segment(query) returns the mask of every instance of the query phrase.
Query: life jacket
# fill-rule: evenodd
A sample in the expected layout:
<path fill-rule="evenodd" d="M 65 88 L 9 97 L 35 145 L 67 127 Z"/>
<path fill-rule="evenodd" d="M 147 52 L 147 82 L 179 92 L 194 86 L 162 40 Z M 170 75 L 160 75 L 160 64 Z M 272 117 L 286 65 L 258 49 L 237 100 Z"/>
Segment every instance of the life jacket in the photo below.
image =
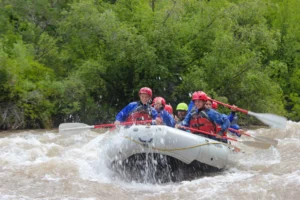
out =
<path fill-rule="evenodd" d="M 220 130 L 216 125 L 208 116 L 204 111 L 201 111 L 198 113 L 197 114 L 195 109 L 193 112 L 192 110 L 192 118 L 190 121 L 190 128 L 196 129 L 202 131 L 212 133 L 210 132 L 216 133 Z M 193 131 L 191 132 L 196 133 L 200 134 L 198 133 L 200 132 Z"/>
<path fill-rule="evenodd" d="M 127 118 L 126 122 L 134 122 L 139 121 L 152 120 L 152 116 L 151 107 L 148 103 L 146 107 L 140 102 L 138 102 L 138 106 L 130 113 L 128 118 Z"/>

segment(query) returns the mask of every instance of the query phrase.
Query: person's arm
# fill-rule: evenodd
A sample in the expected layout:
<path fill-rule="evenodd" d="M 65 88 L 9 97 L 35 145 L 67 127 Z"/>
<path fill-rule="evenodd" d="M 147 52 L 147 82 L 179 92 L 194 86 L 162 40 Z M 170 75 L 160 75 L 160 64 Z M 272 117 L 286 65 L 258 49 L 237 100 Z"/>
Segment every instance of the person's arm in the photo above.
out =
<path fill-rule="evenodd" d="M 183 126 L 189 127 L 190 120 L 192 116 L 190 111 L 189 113 L 188 111 L 188 113 L 184 119 L 184 120 L 178 125 Z"/>
<path fill-rule="evenodd" d="M 235 123 L 233 122 L 236 118 L 237 119 L 236 113 L 237 107 L 238 106 L 232 105 L 231 110 L 231 112 L 229 116 L 228 117 L 228 118 L 230 122 L 231 123 Z"/>
<path fill-rule="evenodd" d="M 163 119 L 163 123 L 166 123 L 164 124 L 171 127 L 175 127 L 175 121 L 172 115 L 167 112 L 168 111 L 163 110 L 161 113 L 162 119 Z"/>
<path fill-rule="evenodd" d="M 157 111 L 152 107 L 151 108 L 152 123 L 150 124 L 154 125 L 158 125 L 162 124 L 162 119 L 159 117 L 157 116 L 159 115 Z"/>
<path fill-rule="evenodd" d="M 155 120 L 157 118 L 158 114 L 156 110 L 152 107 L 151 108 L 151 115 L 153 120 Z"/>
<path fill-rule="evenodd" d="M 115 124 L 120 124 L 120 122 L 122 122 L 126 121 L 126 120 L 131 112 L 133 111 L 137 104 L 137 102 L 133 102 L 129 104 L 120 111 L 116 116 Z"/>
<path fill-rule="evenodd" d="M 220 113 L 212 109 L 209 109 L 207 112 L 208 115 L 211 120 L 212 120 L 221 127 L 221 129 L 217 134 L 217 135 L 222 136 L 223 136 L 225 132 L 226 132 L 230 125 L 229 119 L 228 119 L 227 115 L 223 114 Z"/>
<path fill-rule="evenodd" d="M 225 133 L 228 129 L 230 125 L 230 122 L 228 118 L 227 119 L 227 115 L 223 114 L 221 114 L 221 122 L 220 127 L 221 125 L 221 130 L 218 134 L 222 136 L 224 136 Z"/>
<path fill-rule="evenodd" d="M 240 128 L 239 125 L 235 124 L 231 125 L 230 124 L 230 128 L 237 130 L 241 129 Z"/>
<path fill-rule="evenodd" d="M 192 112 L 191 111 L 193 108 L 195 106 L 193 101 L 190 101 L 188 108 L 188 112 Z"/>
<path fill-rule="evenodd" d="M 244 130 L 240 129 L 239 125 L 235 124 L 231 125 L 230 128 L 235 129 L 233 130 L 230 130 L 230 132 L 232 132 L 238 136 L 239 138 L 241 135 L 241 133 L 238 133 L 241 131 L 242 131 Z M 239 132 L 236 132 L 238 131 L 233 131 L 235 130 L 239 130 Z"/>
<path fill-rule="evenodd" d="M 237 112 L 233 111 L 228 115 L 228 118 L 230 122 L 231 124 L 234 119 L 236 113 Z"/>

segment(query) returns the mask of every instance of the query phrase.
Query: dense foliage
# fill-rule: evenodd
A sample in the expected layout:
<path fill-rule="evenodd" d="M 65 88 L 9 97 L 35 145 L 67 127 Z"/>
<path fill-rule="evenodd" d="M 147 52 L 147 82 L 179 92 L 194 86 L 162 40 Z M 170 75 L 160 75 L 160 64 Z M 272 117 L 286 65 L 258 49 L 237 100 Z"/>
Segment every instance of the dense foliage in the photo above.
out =
<path fill-rule="evenodd" d="M 189 102 L 191 93 L 196 90 L 202 90 L 214 98 L 256 112 L 269 112 L 285 116 L 294 121 L 300 121 L 300 23 L 299 0 L 159 0 L 0 0 L 0 129 L 21 128 L 49 128 L 67 121 L 79 121 L 92 124 L 114 120 L 115 113 L 130 102 L 138 99 L 137 93 L 140 87 L 147 86 L 152 88 L 155 96 L 163 96 L 174 107 L 181 101 Z M 224 107 L 220 112 L 230 112 Z"/>

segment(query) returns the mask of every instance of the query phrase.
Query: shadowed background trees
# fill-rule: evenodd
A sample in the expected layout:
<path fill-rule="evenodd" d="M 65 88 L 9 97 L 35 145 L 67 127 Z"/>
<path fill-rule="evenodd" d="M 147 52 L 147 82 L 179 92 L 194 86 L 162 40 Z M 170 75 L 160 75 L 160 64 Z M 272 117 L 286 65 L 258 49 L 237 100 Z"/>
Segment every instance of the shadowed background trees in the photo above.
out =
<path fill-rule="evenodd" d="M 138 91 L 140 87 L 147 86 L 152 88 L 155 96 L 162 96 L 174 107 L 182 101 L 189 102 L 191 92 L 201 89 L 214 98 L 257 112 L 270 112 L 285 116 L 294 121 L 300 121 L 300 24 L 300 15 L 297 9 L 300 5 L 299 0 L 214 0 L 206 1 L 188 0 L 184 1 L 174 0 L 47 0 L 0 0 L 0 129 L 33 128 L 50 128 L 67 121 L 78 121 L 92 124 L 113 121 L 116 113 L 130 102 L 138 99 Z M 258 123 L 254 119 L 241 116 L 244 123 Z M 228 109 L 220 108 L 220 112 L 229 113 Z"/>

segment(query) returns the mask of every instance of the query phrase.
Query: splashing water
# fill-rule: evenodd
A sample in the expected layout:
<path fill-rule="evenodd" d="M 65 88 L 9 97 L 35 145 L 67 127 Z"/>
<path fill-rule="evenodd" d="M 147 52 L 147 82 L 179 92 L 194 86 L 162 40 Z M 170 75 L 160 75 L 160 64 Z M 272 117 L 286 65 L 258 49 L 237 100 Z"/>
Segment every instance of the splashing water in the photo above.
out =
<path fill-rule="evenodd" d="M 133 180 L 124 179 L 107 164 L 112 160 L 104 153 L 110 148 L 117 148 L 121 146 L 120 133 L 107 132 L 103 134 L 91 131 L 83 131 L 75 133 L 62 135 L 54 131 L 46 131 L 42 130 L 36 131 L 1 132 L 0 137 L 0 199 L 91 199 L 131 199 L 204 199 L 298 199 L 300 182 L 300 159 L 298 155 L 300 148 L 300 123 L 289 121 L 285 130 L 263 128 L 256 130 L 248 130 L 253 135 L 270 137 L 279 141 L 278 145 L 265 150 L 249 147 L 239 143 L 234 144 L 242 149 L 242 153 L 233 153 L 229 155 L 229 163 L 224 171 L 202 176 L 179 182 L 160 183 L 159 181 L 153 184 L 146 179 L 140 183 Z M 157 163 L 151 162 L 145 164 L 157 170 Z M 251 140 L 243 136 L 240 140 Z M 146 156 L 152 159 L 151 154 Z"/>

